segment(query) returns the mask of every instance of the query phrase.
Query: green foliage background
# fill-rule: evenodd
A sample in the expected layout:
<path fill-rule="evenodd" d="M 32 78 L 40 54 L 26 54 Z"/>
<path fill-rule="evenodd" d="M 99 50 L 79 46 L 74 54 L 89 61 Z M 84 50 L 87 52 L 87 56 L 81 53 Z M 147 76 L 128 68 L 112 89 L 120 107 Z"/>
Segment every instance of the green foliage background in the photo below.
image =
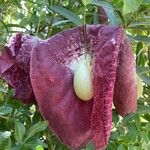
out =
<path fill-rule="evenodd" d="M 59 32 L 72 27 L 84 24 L 97 24 L 101 23 L 97 12 L 98 7 L 101 6 L 104 8 L 109 19 L 109 24 L 114 25 L 123 25 L 128 36 L 132 43 L 133 50 L 136 56 L 137 69 L 137 73 L 142 80 L 143 80 L 144 90 L 142 97 L 138 101 L 138 109 L 136 113 L 127 116 L 123 118 L 117 115 L 114 108 L 113 113 L 113 126 L 109 144 L 107 150 L 150 150 L 150 66 L 150 0 L 104 0 L 106 1 L 98 0 L 48 0 L 0 0 L 0 51 L 2 51 L 4 45 L 10 36 L 18 31 L 34 35 L 39 37 L 45 39 Z M 7 85 L 1 78 L 0 83 L 0 150 L 41 150 L 45 149 L 54 150 L 67 150 L 67 148 L 59 142 L 55 136 L 48 130 L 46 121 L 43 121 L 38 109 L 35 105 L 24 105 L 13 99 L 14 92 L 12 89 L 8 89 Z M 90 142 L 83 150 L 93 150 L 93 146 Z M 82 17 L 86 14 L 86 20 Z"/>

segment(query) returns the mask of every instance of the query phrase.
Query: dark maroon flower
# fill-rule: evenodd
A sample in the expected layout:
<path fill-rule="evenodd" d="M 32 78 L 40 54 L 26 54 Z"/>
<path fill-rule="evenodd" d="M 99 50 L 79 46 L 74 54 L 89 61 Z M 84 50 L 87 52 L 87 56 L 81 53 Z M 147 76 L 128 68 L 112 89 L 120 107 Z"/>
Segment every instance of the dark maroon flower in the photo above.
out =
<path fill-rule="evenodd" d="M 6 43 L 5 49 L 3 52 L 3 53 L 0 58 L 0 73 L 1 77 L 7 81 L 9 85 L 15 89 L 15 98 L 22 100 L 25 103 L 33 102 L 35 99 L 33 91 L 30 80 L 29 72 L 30 68 L 29 66 L 31 54 L 31 51 L 32 49 L 39 39 L 38 38 L 27 35 L 22 35 L 21 33 L 17 33 L 17 34 L 11 37 L 8 43 L 7 45 Z"/>
<path fill-rule="evenodd" d="M 112 114 L 112 100 L 114 102 L 117 112 L 123 116 L 136 110 L 136 98 L 137 94 L 136 79 L 135 62 L 128 39 L 124 35 L 124 31 L 122 27 L 114 27 L 97 25 L 97 26 L 90 25 L 86 27 L 87 39 L 87 44 L 88 52 L 92 58 L 92 70 L 94 94 L 92 99 L 87 102 L 80 100 L 75 94 L 73 86 L 73 80 L 76 64 L 84 54 L 85 43 L 84 42 L 83 27 L 78 27 L 64 31 L 46 40 L 41 40 L 31 37 L 22 44 L 20 46 L 14 59 L 14 55 L 6 53 L 7 48 L 1 57 L 0 62 L 0 69 L 2 77 L 12 84 L 14 76 L 8 72 L 11 67 L 17 68 L 19 76 L 16 81 L 23 84 L 26 89 L 25 93 L 20 93 L 20 97 L 25 96 L 26 92 L 33 93 L 33 90 L 37 102 L 43 117 L 49 121 L 49 126 L 50 128 L 62 142 L 72 149 L 78 150 L 91 141 L 94 143 L 96 149 L 103 149 L 107 146 L 111 130 Z M 28 52 L 27 59 L 25 59 L 23 49 Z M 21 77 L 25 75 L 29 79 L 24 82 Z M 18 64 L 24 70 L 23 74 L 18 68 Z M 13 88 L 17 89 L 18 84 L 13 84 Z M 9 73 L 6 74 L 10 77 L 6 79 L 5 72 Z M 17 59 L 17 56 L 22 59 Z M 16 96 L 18 93 L 16 89 Z M 27 62 L 22 60 L 28 60 Z"/>

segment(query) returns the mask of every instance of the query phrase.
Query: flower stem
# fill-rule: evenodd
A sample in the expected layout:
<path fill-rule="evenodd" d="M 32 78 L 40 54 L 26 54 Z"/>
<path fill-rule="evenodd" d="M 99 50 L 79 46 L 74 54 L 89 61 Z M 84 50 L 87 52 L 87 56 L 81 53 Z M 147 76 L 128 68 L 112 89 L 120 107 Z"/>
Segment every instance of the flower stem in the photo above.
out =
<path fill-rule="evenodd" d="M 84 46 L 85 58 L 86 58 L 88 52 L 87 47 L 87 39 L 86 26 L 86 5 L 84 8 L 83 21 L 83 29 L 84 27 L 83 31 L 84 29 L 83 35 L 84 33 Z"/>

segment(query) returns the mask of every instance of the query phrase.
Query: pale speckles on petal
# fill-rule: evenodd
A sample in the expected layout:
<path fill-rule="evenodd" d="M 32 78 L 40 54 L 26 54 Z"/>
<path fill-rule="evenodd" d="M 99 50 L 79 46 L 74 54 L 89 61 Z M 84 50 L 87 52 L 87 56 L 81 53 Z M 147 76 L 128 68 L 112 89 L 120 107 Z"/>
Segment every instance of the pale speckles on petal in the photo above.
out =
<path fill-rule="evenodd" d="M 112 37 L 111 41 L 114 46 L 116 44 L 116 40 L 113 38 Z"/>

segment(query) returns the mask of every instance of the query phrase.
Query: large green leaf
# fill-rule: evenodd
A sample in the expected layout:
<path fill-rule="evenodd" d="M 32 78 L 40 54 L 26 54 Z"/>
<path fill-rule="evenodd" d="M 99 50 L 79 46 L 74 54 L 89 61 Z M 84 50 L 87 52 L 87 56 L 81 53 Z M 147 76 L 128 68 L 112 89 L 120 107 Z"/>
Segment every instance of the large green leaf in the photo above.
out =
<path fill-rule="evenodd" d="M 61 6 L 54 6 L 49 8 L 51 9 L 63 16 L 74 23 L 74 24 L 78 25 L 82 25 L 82 21 L 78 16 L 78 15 L 67 9 Z"/>
<path fill-rule="evenodd" d="M 24 135 L 26 130 L 25 127 L 21 122 L 17 121 L 15 123 L 15 138 L 18 143 L 22 143 L 22 139 Z"/>
<path fill-rule="evenodd" d="M 143 2 L 143 0 L 122 0 L 124 1 L 123 12 L 124 15 L 129 13 L 137 11 L 140 6 Z"/>

